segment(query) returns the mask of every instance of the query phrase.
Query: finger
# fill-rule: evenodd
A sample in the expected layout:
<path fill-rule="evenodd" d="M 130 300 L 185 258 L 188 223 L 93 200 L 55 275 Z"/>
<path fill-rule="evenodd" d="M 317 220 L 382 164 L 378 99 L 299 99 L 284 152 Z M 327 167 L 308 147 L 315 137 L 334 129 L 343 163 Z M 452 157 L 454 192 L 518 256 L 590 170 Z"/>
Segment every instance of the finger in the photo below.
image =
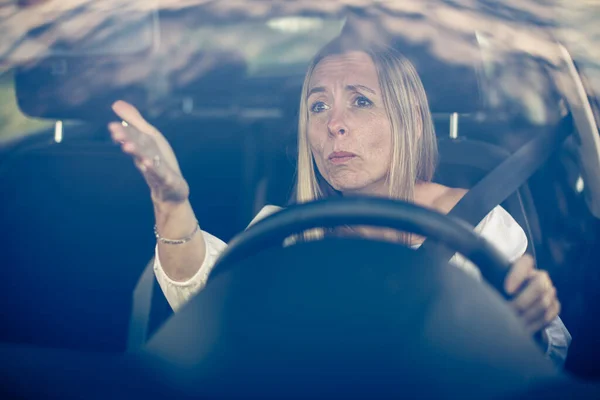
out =
<path fill-rule="evenodd" d="M 135 133 L 124 126 L 118 123 L 113 122 L 108 125 L 111 137 L 114 142 L 122 145 L 129 142 L 133 144 L 139 144 L 138 136 L 133 134 Z"/>
<path fill-rule="evenodd" d="M 115 113 L 121 118 L 129 124 L 132 125 L 141 131 L 147 134 L 153 135 L 157 132 L 156 128 L 147 122 L 137 109 L 132 105 L 124 101 L 120 100 L 113 103 L 112 108 Z"/>
<path fill-rule="evenodd" d="M 116 124 L 110 124 L 109 129 L 111 133 L 111 136 L 114 142 L 120 144 L 122 151 L 135 157 L 141 156 L 138 153 L 138 148 L 124 129 L 120 125 Z"/>
<path fill-rule="evenodd" d="M 129 154 L 135 157 L 138 157 L 137 150 L 138 150 L 134 143 L 125 141 L 127 142 L 122 143 L 121 146 L 121 147 L 124 152 Z"/>
<path fill-rule="evenodd" d="M 134 162 L 137 168 L 141 170 L 144 174 L 145 178 L 150 182 L 154 184 L 159 184 L 164 181 L 165 177 L 163 171 L 158 169 L 154 166 L 152 161 L 147 159 L 134 159 Z"/>
<path fill-rule="evenodd" d="M 161 154 L 153 138 L 141 132 L 133 126 L 125 126 L 115 123 L 111 123 L 109 126 L 113 139 L 122 144 L 123 151 L 131 154 L 140 159 L 152 159 Z"/>
<path fill-rule="evenodd" d="M 121 140 L 127 140 L 135 142 L 139 144 L 141 142 L 149 142 L 153 139 L 148 135 L 142 133 L 137 129 L 131 126 L 113 122 L 109 124 L 109 128 L 112 137 Z"/>
<path fill-rule="evenodd" d="M 134 159 L 134 163 L 137 168 L 145 175 L 147 168 L 145 164 L 142 160 L 136 159 Z"/>
<path fill-rule="evenodd" d="M 122 125 L 118 123 L 114 122 L 113 122 L 108 125 L 109 130 L 112 140 L 116 143 L 123 143 L 126 139 L 126 133 L 121 129 Z"/>
<path fill-rule="evenodd" d="M 560 303 L 557 301 L 555 301 L 542 317 L 535 320 L 526 324 L 526 328 L 529 332 L 533 334 L 543 329 L 549 325 L 559 314 L 560 310 Z"/>
<path fill-rule="evenodd" d="M 523 320 L 527 323 L 531 323 L 539 319 L 539 318 L 543 318 L 546 313 L 553 305 L 557 301 L 556 294 L 556 290 L 553 288 L 547 291 L 523 312 L 522 316 Z"/>
<path fill-rule="evenodd" d="M 152 137 L 142 132 L 138 129 L 132 126 L 121 126 L 120 131 L 124 133 L 128 139 L 137 145 L 140 149 L 151 150 L 157 151 L 157 147 Z"/>
<path fill-rule="evenodd" d="M 176 180 L 180 178 L 169 166 L 164 163 L 160 157 L 155 155 L 152 158 L 148 157 L 142 157 L 136 161 L 136 165 L 141 169 L 149 183 L 152 187 L 165 186 L 173 186 Z"/>
<path fill-rule="evenodd" d="M 545 293 L 554 288 L 546 271 L 535 271 L 534 276 L 527 281 L 522 289 L 516 297 L 511 301 L 511 305 L 520 312 L 524 312 L 530 308 L 537 300 L 545 295 Z"/>
<path fill-rule="evenodd" d="M 505 291 L 509 294 L 514 294 L 523 284 L 531 275 L 534 270 L 534 262 L 532 257 L 528 255 L 524 255 L 514 263 L 507 276 L 505 282 Z"/>

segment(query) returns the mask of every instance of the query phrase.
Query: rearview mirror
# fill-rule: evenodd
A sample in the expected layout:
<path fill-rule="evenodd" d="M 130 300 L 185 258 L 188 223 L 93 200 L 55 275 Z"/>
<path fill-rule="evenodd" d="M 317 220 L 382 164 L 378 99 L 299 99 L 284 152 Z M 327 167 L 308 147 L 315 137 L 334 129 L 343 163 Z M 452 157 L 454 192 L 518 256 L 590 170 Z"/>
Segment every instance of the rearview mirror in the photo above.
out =
<path fill-rule="evenodd" d="M 147 51 L 158 43 L 158 20 L 155 0 L 143 2 L 123 0 L 102 1 L 86 0 L 69 1 L 59 0 L 18 0 L 0 6 L 3 15 L 7 15 L 2 22 L 2 39 L 0 43 L 0 59 L 4 64 L 15 65 L 36 59 L 52 56 L 127 55 Z"/>

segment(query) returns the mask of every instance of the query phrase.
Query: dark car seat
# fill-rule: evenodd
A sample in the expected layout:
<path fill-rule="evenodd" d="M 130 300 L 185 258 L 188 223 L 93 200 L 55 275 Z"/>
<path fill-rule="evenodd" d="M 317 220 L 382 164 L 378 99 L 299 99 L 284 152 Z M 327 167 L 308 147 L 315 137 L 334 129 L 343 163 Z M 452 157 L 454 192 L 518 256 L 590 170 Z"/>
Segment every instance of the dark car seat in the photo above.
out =
<path fill-rule="evenodd" d="M 0 218 L 3 268 L 0 286 L 0 298 L 4 306 L 0 322 L 3 327 L 0 340 L 6 342 L 18 342 L 55 347 L 82 348 L 93 350 L 118 351 L 125 349 L 131 305 L 131 293 L 148 260 L 154 252 L 153 211 L 147 186 L 130 159 L 108 140 L 108 133 L 104 127 L 95 128 L 95 134 L 77 134 L 81 127 L 66 128 L 63 143 L 55 143 L 50 132 L 44 133 L 2 153 L 0 160 Z M 179 157 L 180 164 L 192 188 L 191 201 L 204 228 L 227 240 L 240 228 L 238 209 L 240 182 L 240 149 L 232 138 L 239 133 L 234 124 L 223 122 L 200 125 L 196 123 L 173 126 L 167 131 L 173 133 L 169 138 Z M 203 128 L 203 135 L 192 134 Z"/>

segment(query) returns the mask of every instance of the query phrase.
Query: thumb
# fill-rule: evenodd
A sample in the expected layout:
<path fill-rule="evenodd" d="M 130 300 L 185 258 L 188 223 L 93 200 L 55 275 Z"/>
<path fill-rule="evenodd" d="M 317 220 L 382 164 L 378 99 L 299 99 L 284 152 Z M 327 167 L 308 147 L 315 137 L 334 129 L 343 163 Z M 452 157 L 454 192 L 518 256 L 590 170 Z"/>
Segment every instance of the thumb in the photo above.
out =
<path fill-rule="evenodd" d="M 113 111 L 123 120 L 130 124 L 142 132 L 148 134 L 154 134 L 157 132 L 156 128 L 146 121 L 137 108 L 129 103 L 122 100 L 117 100 L 112 106 Z"/>

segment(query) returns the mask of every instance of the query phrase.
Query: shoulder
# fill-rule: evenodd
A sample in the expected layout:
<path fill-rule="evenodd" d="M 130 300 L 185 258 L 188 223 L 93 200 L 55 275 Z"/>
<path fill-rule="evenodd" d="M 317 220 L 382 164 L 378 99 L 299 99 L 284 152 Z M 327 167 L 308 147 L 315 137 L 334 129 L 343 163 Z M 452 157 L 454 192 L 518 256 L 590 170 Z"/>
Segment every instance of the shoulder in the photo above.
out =
<path fill-rule="evenodd" d="M 528 243 L 527 237 L 523 229 L 503 207 L 497 206 L 479 223 L 475 229 L 477 233 L 486 239 L 497 247 L 499 251 L 503 254 L 512 262 L 523 255 L 526 251 Z"/>
<path fill-rule="evenodd" d="M 441 212 L 445 213 L 445 214 L 449 213 L 464 196 L 468 191 L 467 189 L 457 188 L 453 188 L 440 185 L 439 192 L 439 196 L 435 199 L 434 203 L 434 207 Z"/>
<path fill-rule="evenodd" d="M 431 208 L 441 213 L 446 214 L 461 200 L 468 191 L 467 189 L 448 187 L 440 184 L 429 182 L 420 186 L 418 193 L 415 194 L 415 202 L 423 206 Z"/>
<path fill-rule="evenodd" d="M 496 246 L 500 252 L 506 256 L 510 261 L 514 261 L 525 253 L 528 244 L 527 237 L 523 229 L 505 209 L 500 206 L 496 206 L 475 228 L 475 232 Z M 447 213 L 461 200 L 468 191 L 467 189 L 446 187 L 442 185 L 438 185 L 433 189 L 438 195 L 434 198 L 433 207 L 440 212 Z"/>
<path fill-rule="evenodd" d="M 252 226 L 252 225 L 268 216 L 273 214 L 283 209 L 283 208 L 278 206 L 272 205 L 265 205 L 257 214 L 252 220 L 249 224 L 248 227 Z"/>

